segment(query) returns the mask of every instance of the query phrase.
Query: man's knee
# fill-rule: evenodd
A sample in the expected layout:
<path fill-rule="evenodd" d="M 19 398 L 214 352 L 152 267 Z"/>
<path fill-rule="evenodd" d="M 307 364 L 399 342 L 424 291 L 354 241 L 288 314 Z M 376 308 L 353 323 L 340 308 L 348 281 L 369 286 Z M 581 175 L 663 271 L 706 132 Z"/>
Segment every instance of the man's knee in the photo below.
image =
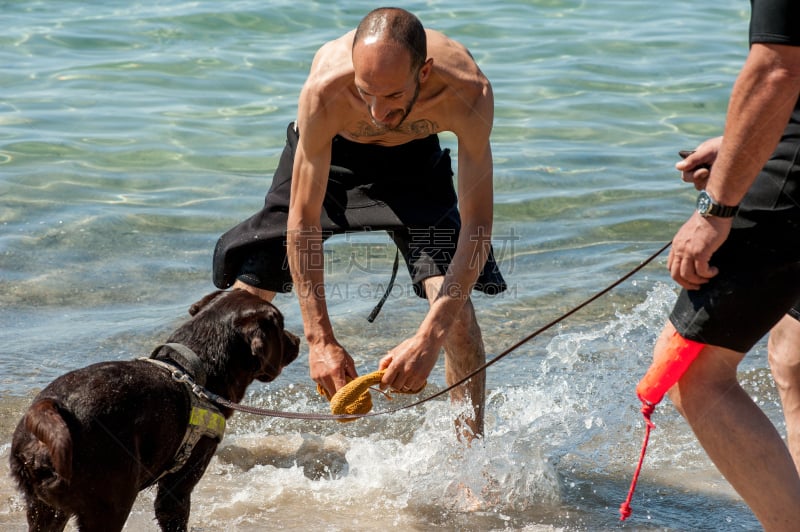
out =
<path fill-rule="evenodd" d="M 708 405 L 720 400 L 730 390 L 734 387 L 739 387 L 737 375 L 737 368 L 745 354 L 728 349 L 716 346 L 707 345 L 700 353 L 677 383 L 668 391 L 668 395 L 678 411 L 685 417 L 689 417 L 707 410 Z"/>
<path fill-rule="evenodd" d="M 450 346 L 457 346 L 457 350 L 465 349 L 482 350 L 483 346 L 480 328 L 478 324 L 471 298 L 467 297 L 457 314 L 449 330 L 446 341 L 446 350 L 450 349 Z M 423 282 L 426 292 L 428 298 L 429 304 L 433 304 L 437 297 L 445 277 L 440 275 L 427 278 Z"/>
<path fill-rule="evenodd" d="M 772 329 L 768 343 L 768 357 L 770 366 L 778 388 L 786 390 L 790 387 L 800 388 L 800 322 L 791 316 L 787 315 Z"/>
<path fill-rule="evenodd" d="M 466 349 L 481 350 L 483 346 L 481 330 L 478 323 L 471 300 L 467 299 L 462 306 L 457 315 L 448 334 L 447 342 L 450 344 L 457 344 L 462 346 Z"/>
<path fill-rule="evenodd" d="M 459 326 L 470 330 L 479 329 L 477 318 L 475 314 L 474 307 L 470 298 L 467 298 L 458 313 L 455 320 L 459 325 Z"/>

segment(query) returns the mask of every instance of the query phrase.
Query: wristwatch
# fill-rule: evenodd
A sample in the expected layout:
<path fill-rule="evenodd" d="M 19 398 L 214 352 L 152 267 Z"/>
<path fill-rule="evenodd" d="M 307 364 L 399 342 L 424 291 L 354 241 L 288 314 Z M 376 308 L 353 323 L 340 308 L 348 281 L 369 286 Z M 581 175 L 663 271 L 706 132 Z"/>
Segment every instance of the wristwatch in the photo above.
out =
<path fill-rule="evenodd" d="M 723 205 L 717 202 L 704 190 L 699 193 L 696 204 L 696 209 L 699 214 L 704 217 L 715 216 L 725 218 L 733 217 L 738 212 L 738 206 L 729 206 Z"/>

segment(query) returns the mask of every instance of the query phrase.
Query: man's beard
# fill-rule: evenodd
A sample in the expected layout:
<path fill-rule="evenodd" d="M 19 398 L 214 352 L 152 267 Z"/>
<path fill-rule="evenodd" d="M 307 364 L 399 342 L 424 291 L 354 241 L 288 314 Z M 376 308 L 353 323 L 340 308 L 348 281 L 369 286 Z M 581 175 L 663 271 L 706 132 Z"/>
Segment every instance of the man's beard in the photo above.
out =
<path fill-rule="evenodd" d="M 398 131 L 411 111 L 418 98 L 420 90 L 420 84 L 417 83 L 414 94 L 408 104 L 403 111 L 403 116 L 396 126 L 390 127 L 385 124 L 380 123 L 376 120 L 371 111 L 369 111 L 369 115 L 374 125 L 378 128 L 386 132 L 393 131 Z M 393 110 L 393 114 L 397 112 Z"/>

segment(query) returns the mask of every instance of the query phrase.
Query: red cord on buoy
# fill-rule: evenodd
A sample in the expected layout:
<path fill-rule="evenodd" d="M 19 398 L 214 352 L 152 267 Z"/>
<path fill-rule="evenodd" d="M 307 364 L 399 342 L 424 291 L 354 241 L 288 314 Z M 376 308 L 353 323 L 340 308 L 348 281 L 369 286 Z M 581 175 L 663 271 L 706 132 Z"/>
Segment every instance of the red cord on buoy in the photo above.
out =
<path fill-rule="evenodd" d="M 623 521 L 633 513 L 630 505 L 641 470 L 647 447 L 651 430 L 655 427 L 650 418 L 655 409 L 655 405 L 644 404 L 642 408 L 642 413 L 645 419 L 646 425 L 645 434 L 637 466 L 635 470 L 630 488 L 626 500 L 620 505 L 620 520 Z"/>
<path fill-rule="evenodd" d="M 656 357 L 646 373 L 637 386 L 636 393 L 643 405 L 641 411 L 646 422 L 645 434 L 638 462 L 626 500 L 620 506 L 620 518 L 623 522 L 633 512 L 630 506 L 646 452 L 651 430 L 656 427 L 650 419 L 657 404 L 661 401 L 668 390 L 677 383 L 702 350 L 705 344 L 686 339 L 675 332 L 664 349 L 656 353 Z"/>

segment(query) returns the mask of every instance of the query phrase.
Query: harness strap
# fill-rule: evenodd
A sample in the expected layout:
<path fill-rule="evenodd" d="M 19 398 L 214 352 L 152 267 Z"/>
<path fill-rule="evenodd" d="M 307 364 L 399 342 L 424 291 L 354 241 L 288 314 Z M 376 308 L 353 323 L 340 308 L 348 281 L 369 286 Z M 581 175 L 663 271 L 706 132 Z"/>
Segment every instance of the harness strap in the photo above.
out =
<path fill-rule="evenodd" d="M 203 400 L 191 393 L 191 407 L 188 425 L 181 443 L 174 459 L 174 466 L 162 473 L 157 480 L 166 475 L 180 470 L 188 460 L 197 444 L 202 437 L 209 437 L 219 442 L 223 440 L 226 423 L 225 417 L 210 402 Z"/>
<path fill-rule="evenodd" d="M 162 360 L 151 358 L 139 358 L 153 364 L 169 372 L 174 381 L 185 384 L 184 389 L 189 398 L 190 404 L 189 418 L 184 435 L 173 460 L 173 465 L 153 480 L 150 484 L 155 484 L 162 478 L 181 469 L 187 462 L 195 447 L 202 437 L 209 437 L 220 443 L 223 439 L 226 426 L 226 419 L 219 409 L 214 405 L 202 391 L 202 386 L 198 384 L 176 363 L 171 360 Z M 196 365 L 201 364 L 199 357 L 189 348 L 181 344 L 173 343 L 156 347 L 151 357 L 162 347 L 166 346 L 181 354 L 188 362 L 187 365 Z M 205 371 L 202 377 L 205 381 Z"/>

